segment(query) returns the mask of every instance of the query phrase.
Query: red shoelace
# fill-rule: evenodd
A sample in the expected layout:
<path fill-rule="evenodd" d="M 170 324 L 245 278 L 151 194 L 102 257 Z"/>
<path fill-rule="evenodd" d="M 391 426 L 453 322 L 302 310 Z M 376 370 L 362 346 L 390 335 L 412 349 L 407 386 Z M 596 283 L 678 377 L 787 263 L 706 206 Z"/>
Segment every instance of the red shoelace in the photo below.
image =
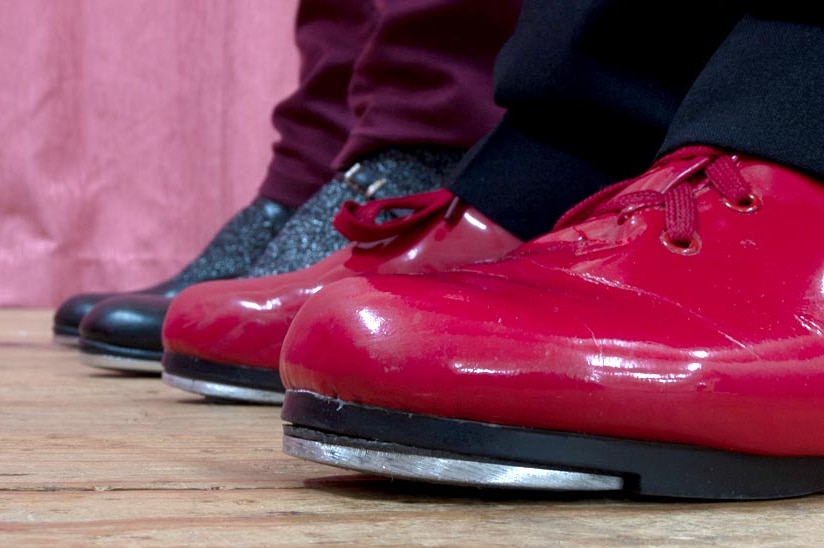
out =
<path fill-rule="evenodd" d="M 374 242 L 393 237 L 405 232 L 411 228 L 426 222 L 437 216 L 446 217 L 450 204 L 457 198 L 447 190 L 442 189 L 430 192 L 371 201 L 361 204 L 351 201 L 345 202 L 333 221 L 335 228 L 350 241 L 364 243 Z M 381 213 L 390 213 L 392 212 L 406 212 L 402 216 L 378 223 L 378 218 Z"/>
<path fill-rule="evenodd" d="M 619 182 L 600 191 L 569 210 L 556 224 L 554 230 L 581 223 L 591 217 L 612 213 L 617 214 L 619 223 L 625 221 L 633 212 L 650 207 L 663 207 L 665 215 L 665 230 L 662 238 L 669 239 L 667 243 L 683 249 L 690 249 L 696 243 L 697 210 L 694 191 L 705 185 L 711 185 L 719 192 L 727 205 L 733 209 L 745 212 L 753 211 L 760 205 L 757 197 L 753 194 L 751 186 L 742 176 L 734 156 L 711 147 L 701 146 L 692 146 L 683 148 L 660 159 L 653 165 L 653 169 L 677 161 L 690 161 L 684 169 L 667 183 L 667 188 L 662 191 L 654 190 L 642 190 L 621 194 L 627 187 L 638 181 L 641 177 Z"/>

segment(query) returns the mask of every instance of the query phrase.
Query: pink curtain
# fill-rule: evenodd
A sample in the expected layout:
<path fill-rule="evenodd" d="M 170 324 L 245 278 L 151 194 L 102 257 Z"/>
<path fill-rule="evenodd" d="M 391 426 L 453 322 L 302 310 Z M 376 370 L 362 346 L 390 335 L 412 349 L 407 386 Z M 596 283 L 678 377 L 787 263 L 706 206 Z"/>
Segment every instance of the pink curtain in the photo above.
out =
<path fill-rule="evenodd" d="M 271 143 L 277 138 L 269 122 L 272 106 L 292 89 L 297 77 L 297 56 L 292 39 L 296 0 L 0 0 L 0 306 L 51 307 L 77 291 L 134 289 L 163 280 L 188 263 L 232 214 L 254 198 L 269 159 Z"/>

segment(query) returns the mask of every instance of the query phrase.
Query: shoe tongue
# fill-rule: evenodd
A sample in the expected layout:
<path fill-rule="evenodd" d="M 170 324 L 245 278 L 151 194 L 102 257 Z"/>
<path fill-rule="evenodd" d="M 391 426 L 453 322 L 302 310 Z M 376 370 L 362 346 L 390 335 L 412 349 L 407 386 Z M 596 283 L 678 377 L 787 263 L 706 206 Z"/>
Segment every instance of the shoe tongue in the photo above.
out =
<path fill-rule="evenodd" d="M 652 168 L 621 191 L 618 196 L 640 191 L 651 191 L 664 192 L 676 184 L 691 177 L 698 172 L 708 163 L 708 159 L 704 157 L 697 158 L 675 159 Z"/>

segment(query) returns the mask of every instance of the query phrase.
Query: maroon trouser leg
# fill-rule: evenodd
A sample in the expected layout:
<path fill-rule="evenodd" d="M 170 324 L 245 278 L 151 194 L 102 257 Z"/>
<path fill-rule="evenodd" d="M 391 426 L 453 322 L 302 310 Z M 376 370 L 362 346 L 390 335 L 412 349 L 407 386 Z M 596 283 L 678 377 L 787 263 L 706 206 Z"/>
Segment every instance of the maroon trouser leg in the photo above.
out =
<path fill-rule="evenodd" d="M 341 148 L 355 122 L 355 117 L 347 105 L 347 96 L 354 63 L 371 35 L 376 16 L 372 2 L 364 0 L 301 0 L 298 10 L 295 31 L 295 39 L 300 55 L 300 73 L 297 89 L 275 107 L 272 116 L 273 125 L 281 139 L 273 145 L 273 155 L 266 178 L 260 189 L 260 194 L 288 206 L 299 206 L 333 175 L 332 161 Z"/>
<path fill-rule="evenodd" d="M 464 149 L 470 147 L 499 121 L 502 111 L 493 102 L 493 64 L 499 49 L 514 29 L 522 0 L 301 0 L 295 32 L 302 62 L 298 90 L 274 109 L 273 124 L 281 135 L 260 194 L 294 207 L 306 200 L 338 170 L 346 168 L 364 155 L 387 147 L 434 146 Z"/>
<path fill-rule="evenodd" d="M 334 160 L 334 168 L 345 168 L 364 154 L 386 146 L 427 145 L 465 149 L 470 147 L 499 121 L 503 111 L 495 104 L 493 94 L 493 67 L 498 52 L 514 29 L 520 9 L 520 0 L 376 0 L 377 24 L 356 63 L 349 92 L 349 104 L 357 120 L 343 148 Z"/>

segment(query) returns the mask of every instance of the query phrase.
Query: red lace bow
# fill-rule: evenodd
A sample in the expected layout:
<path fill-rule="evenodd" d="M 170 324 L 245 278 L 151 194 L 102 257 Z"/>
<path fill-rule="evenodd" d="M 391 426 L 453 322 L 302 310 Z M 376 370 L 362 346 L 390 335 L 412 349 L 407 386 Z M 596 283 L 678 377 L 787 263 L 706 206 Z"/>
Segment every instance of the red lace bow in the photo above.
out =
<path fill-rule="evenodd" d="M 449 206 L 456 198 L 451 192 L 442 189 L 437 191 L 371 201 L 362 204 L 352 201 L 345 202 L 333 221 L 334 227 L 344 236 L 351 241 L 365 243 L 378 241 L 396 236 L 437 216 L 446 216 Z M 378 222 L 379 215 L 384 212 L 390 213 L 394 211 L 406 211 L 405 215 L 383 222 Z"/>

